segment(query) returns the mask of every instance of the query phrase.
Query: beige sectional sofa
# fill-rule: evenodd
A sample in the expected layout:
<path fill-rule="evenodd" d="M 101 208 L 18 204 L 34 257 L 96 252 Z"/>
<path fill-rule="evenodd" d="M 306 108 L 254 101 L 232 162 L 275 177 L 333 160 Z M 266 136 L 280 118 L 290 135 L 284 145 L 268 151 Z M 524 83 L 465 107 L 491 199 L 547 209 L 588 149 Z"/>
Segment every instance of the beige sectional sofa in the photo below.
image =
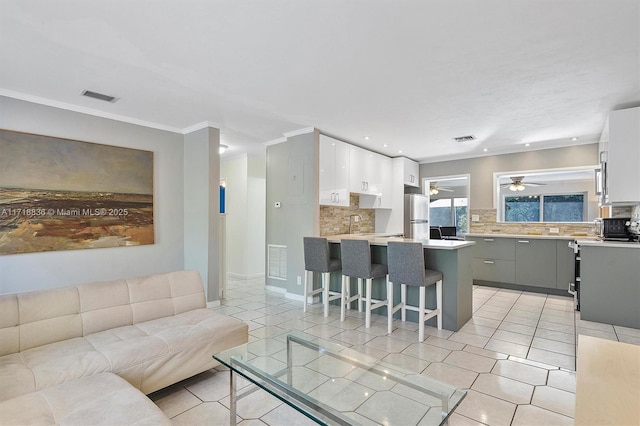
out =
<path fill-rule="evenodd" d="M 167 420 L 145 395 L 216 366 L 212 354 L 248 342 L 248 327 L 243 321 L 207 310 L 203 286 L 199 274 L 193 271 L 180 271 L 128 279 L 94 283 L 16 294 L 0 295 L 0 383 L 0 423 L 50 423 L 29 417 L 29 407 L 36 402 L 49 414 L 35 410 L 33 414 L 57 424 L 88 423 L 74 420 L 80 411 L 86 420 L 98 412 L 95 423 L 115 424 L 156 423 Z M 102 389 L 113 397 L 100 397 L 102 404 L 87 404 L 85 396 Z M 137 401 L 137 404 L 123 404 L 124 400 Z"/>

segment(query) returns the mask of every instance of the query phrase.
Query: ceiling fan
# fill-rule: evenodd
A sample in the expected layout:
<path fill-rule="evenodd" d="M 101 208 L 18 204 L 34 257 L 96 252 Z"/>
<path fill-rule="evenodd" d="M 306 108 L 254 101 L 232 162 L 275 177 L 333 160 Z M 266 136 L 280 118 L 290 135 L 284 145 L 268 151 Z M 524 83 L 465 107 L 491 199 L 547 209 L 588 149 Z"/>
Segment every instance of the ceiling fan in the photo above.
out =
<path fill-rule="evenodd" d="M 429 193 L 429 195 L 435 195 L 439 193 L 440 191 L 449 192 L 454 192 L 454 190 L 449 188 L 437 186 L 437 182 L 433 181 L 435 182 L 430 182 Z"/>
<path fill-rule="evenodd" d="M 542 186 L 546 184 L 540 183 L 531 182 L 523 183 L 524 176 L 513 176 L 509 178 L 513 181 L 510 183 L 501 184 L 500 186 L 504 188 L 508 188 L 512 191 L 523 191 L 527 185 L 533 187 Z"/>

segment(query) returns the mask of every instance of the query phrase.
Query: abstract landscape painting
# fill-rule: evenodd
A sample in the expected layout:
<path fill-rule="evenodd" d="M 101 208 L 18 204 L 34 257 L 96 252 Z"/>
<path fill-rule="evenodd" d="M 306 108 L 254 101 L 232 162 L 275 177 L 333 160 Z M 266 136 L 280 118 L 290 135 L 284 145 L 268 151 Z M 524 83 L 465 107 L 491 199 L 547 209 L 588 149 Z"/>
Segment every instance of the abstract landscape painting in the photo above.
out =
<path fill-rule="evenodd" d="M 0 129 L 0 255 L 36 252 L 154 244 L 153 181 L 153 152 L 23 133 Z"/>

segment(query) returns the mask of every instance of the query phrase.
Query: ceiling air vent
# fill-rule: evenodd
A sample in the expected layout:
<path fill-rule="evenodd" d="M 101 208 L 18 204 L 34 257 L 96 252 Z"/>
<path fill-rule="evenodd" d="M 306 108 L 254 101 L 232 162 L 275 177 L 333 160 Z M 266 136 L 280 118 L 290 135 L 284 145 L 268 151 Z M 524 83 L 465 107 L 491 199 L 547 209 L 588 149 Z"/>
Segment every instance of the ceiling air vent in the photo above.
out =
<path fill-rule="evenodd" d="M 104 101 L 113 103 L 117 101 L 118 99 L 116 97 L 99 93 L 87 90 L 82 91 L 82 95 L 88 97 Z"/>
<path fill-rule="evenodd" d="M 468 135 L 468 136 L 456 137 L 452 138 L 457 142 L 466 142 L 476 140 L 476 137 L 472 135 Z"/>

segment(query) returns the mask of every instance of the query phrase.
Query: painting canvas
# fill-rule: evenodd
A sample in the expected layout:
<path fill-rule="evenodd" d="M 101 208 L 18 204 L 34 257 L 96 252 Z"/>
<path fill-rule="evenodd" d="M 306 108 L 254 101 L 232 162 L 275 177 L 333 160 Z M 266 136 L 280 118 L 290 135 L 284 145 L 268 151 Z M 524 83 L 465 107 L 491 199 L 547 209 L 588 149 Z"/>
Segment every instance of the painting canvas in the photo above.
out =
<path fill-rule="evenodd" d="M 153 152 L 17 132 L 0 129 L 0 255 L 35 252 L 143 245 L 154 243 L 153 199 Z"/>

